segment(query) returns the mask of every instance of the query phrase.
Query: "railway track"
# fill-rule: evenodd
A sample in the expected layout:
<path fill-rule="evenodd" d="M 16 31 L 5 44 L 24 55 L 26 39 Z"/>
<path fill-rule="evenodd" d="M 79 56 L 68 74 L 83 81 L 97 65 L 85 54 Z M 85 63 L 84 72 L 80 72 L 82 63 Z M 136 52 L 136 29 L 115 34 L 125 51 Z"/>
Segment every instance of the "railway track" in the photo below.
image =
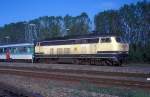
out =
<path fill-rule="evenodd" d="M 82 70 L 74 70 L 56 69 L 44 69 L 23 67 L 8 67 L 2 66 L 4 67 L 0 67 L 0 73 L 3 74 L 10 74 L 22 76 L 34 77 L 50 79 L 66 81 L 77 82 L 85 81 L 93 84 L 100 85 L 120 86 L 136 88 L 141 88 L 150 90 L 150 81 L 147 80 L 150 76 L 149 74 L 135 73 L 130 73 L 112 72 L 102 72 L 98 71 Z"/>

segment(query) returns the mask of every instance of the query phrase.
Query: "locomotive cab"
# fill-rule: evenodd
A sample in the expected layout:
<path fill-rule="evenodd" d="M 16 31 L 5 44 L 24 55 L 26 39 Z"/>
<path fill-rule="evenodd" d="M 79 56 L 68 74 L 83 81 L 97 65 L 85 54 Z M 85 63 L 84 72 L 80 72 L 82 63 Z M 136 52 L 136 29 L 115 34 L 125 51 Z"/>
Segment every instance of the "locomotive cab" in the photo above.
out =
<path fill-rule="evenodd" d="M 115 37 L 115 41 L 116 41 L 114 45 L 114 49 L 115 49 L 117 53 L 116 56 L 117 60 L 121 62 L 122 63 L 124 61 L 126 61 L 128 55 L 129 47 L 128 42 L 127 44 L 124 40 L 123 42 L 123 39 L 119 37 Z"/>
<path fill-rule="evenodd" d="M 128 53 L 129 47 L 129 45 L 123 41 L 122 40 L 120 37 L 100 37 L 99 41 L 98 50 L 97 48 L 98 52 L 115 52 L 119 53 L 124 52 Z"/>
<path fill-rule="evenodd" d="M 122 61 L 126 59 L 128 55 L 129 45 L 123 41 L 120 37 L 113 36 L 109 37 L 108 36 L 106 37 L 101 37 L 99 38 L 99 42 L 97 50 L 97 54 L 102 55 L 103 58 L 106 58 L 113 59 L 114 62 L 120 62 L 118 63 L 122 64 Z"/>

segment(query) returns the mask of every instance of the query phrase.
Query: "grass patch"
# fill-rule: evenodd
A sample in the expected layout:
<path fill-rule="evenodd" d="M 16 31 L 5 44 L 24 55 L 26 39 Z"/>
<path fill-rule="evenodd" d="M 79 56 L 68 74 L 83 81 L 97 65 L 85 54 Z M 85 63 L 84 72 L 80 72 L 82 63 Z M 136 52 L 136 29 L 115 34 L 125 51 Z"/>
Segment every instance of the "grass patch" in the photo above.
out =
<path fill-rule="evenodd" d="M 90 82 L 85 81 L 81 81 L 81 87 L 80 85 L 79 90 L 84 90 L 90 92 L 94 92 L 98 93 L 105 94 L 115 95 L 121 97 L 150 97 L 150 91 L 146 90 L 148 91 L 145 90 L 137 89 L 123 89 L 112 87 L 106 88 L 102 87 L 98 87 L 94 85 L 89 83 Z"/>

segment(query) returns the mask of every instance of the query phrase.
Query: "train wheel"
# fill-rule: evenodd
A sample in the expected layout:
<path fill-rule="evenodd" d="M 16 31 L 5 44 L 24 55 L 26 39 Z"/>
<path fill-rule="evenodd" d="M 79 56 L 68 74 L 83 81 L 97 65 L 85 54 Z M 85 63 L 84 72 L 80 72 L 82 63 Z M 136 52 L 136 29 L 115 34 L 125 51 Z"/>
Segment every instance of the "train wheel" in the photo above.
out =
<path fill-rule="evenodd" d="M 115 62 L 114 61 L 113 66 L 121 66 L 121 62 L 117 61 L 119 62 Z"/>
<path fill-rule="evenodd" d="M 108 66 L 112 66 L 112 64 L 111 60 L 106 60 L 106 65 Z"/>
<path fill-rule="evenodd" d="M 90 65 L 94 65 L 94 60 L 92 59 L 90 59 Z"/>

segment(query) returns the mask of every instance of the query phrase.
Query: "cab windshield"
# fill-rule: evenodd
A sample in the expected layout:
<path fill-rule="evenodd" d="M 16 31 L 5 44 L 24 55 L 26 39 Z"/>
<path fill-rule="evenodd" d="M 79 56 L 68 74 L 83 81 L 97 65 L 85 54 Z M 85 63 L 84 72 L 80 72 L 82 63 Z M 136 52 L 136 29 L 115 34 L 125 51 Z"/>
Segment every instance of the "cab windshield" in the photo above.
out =
<path fill-rule="evenodd" d="M 120 37 L 116 37 L 116 41 L 119 43 L 125 43 L 125 41 Z"/>

